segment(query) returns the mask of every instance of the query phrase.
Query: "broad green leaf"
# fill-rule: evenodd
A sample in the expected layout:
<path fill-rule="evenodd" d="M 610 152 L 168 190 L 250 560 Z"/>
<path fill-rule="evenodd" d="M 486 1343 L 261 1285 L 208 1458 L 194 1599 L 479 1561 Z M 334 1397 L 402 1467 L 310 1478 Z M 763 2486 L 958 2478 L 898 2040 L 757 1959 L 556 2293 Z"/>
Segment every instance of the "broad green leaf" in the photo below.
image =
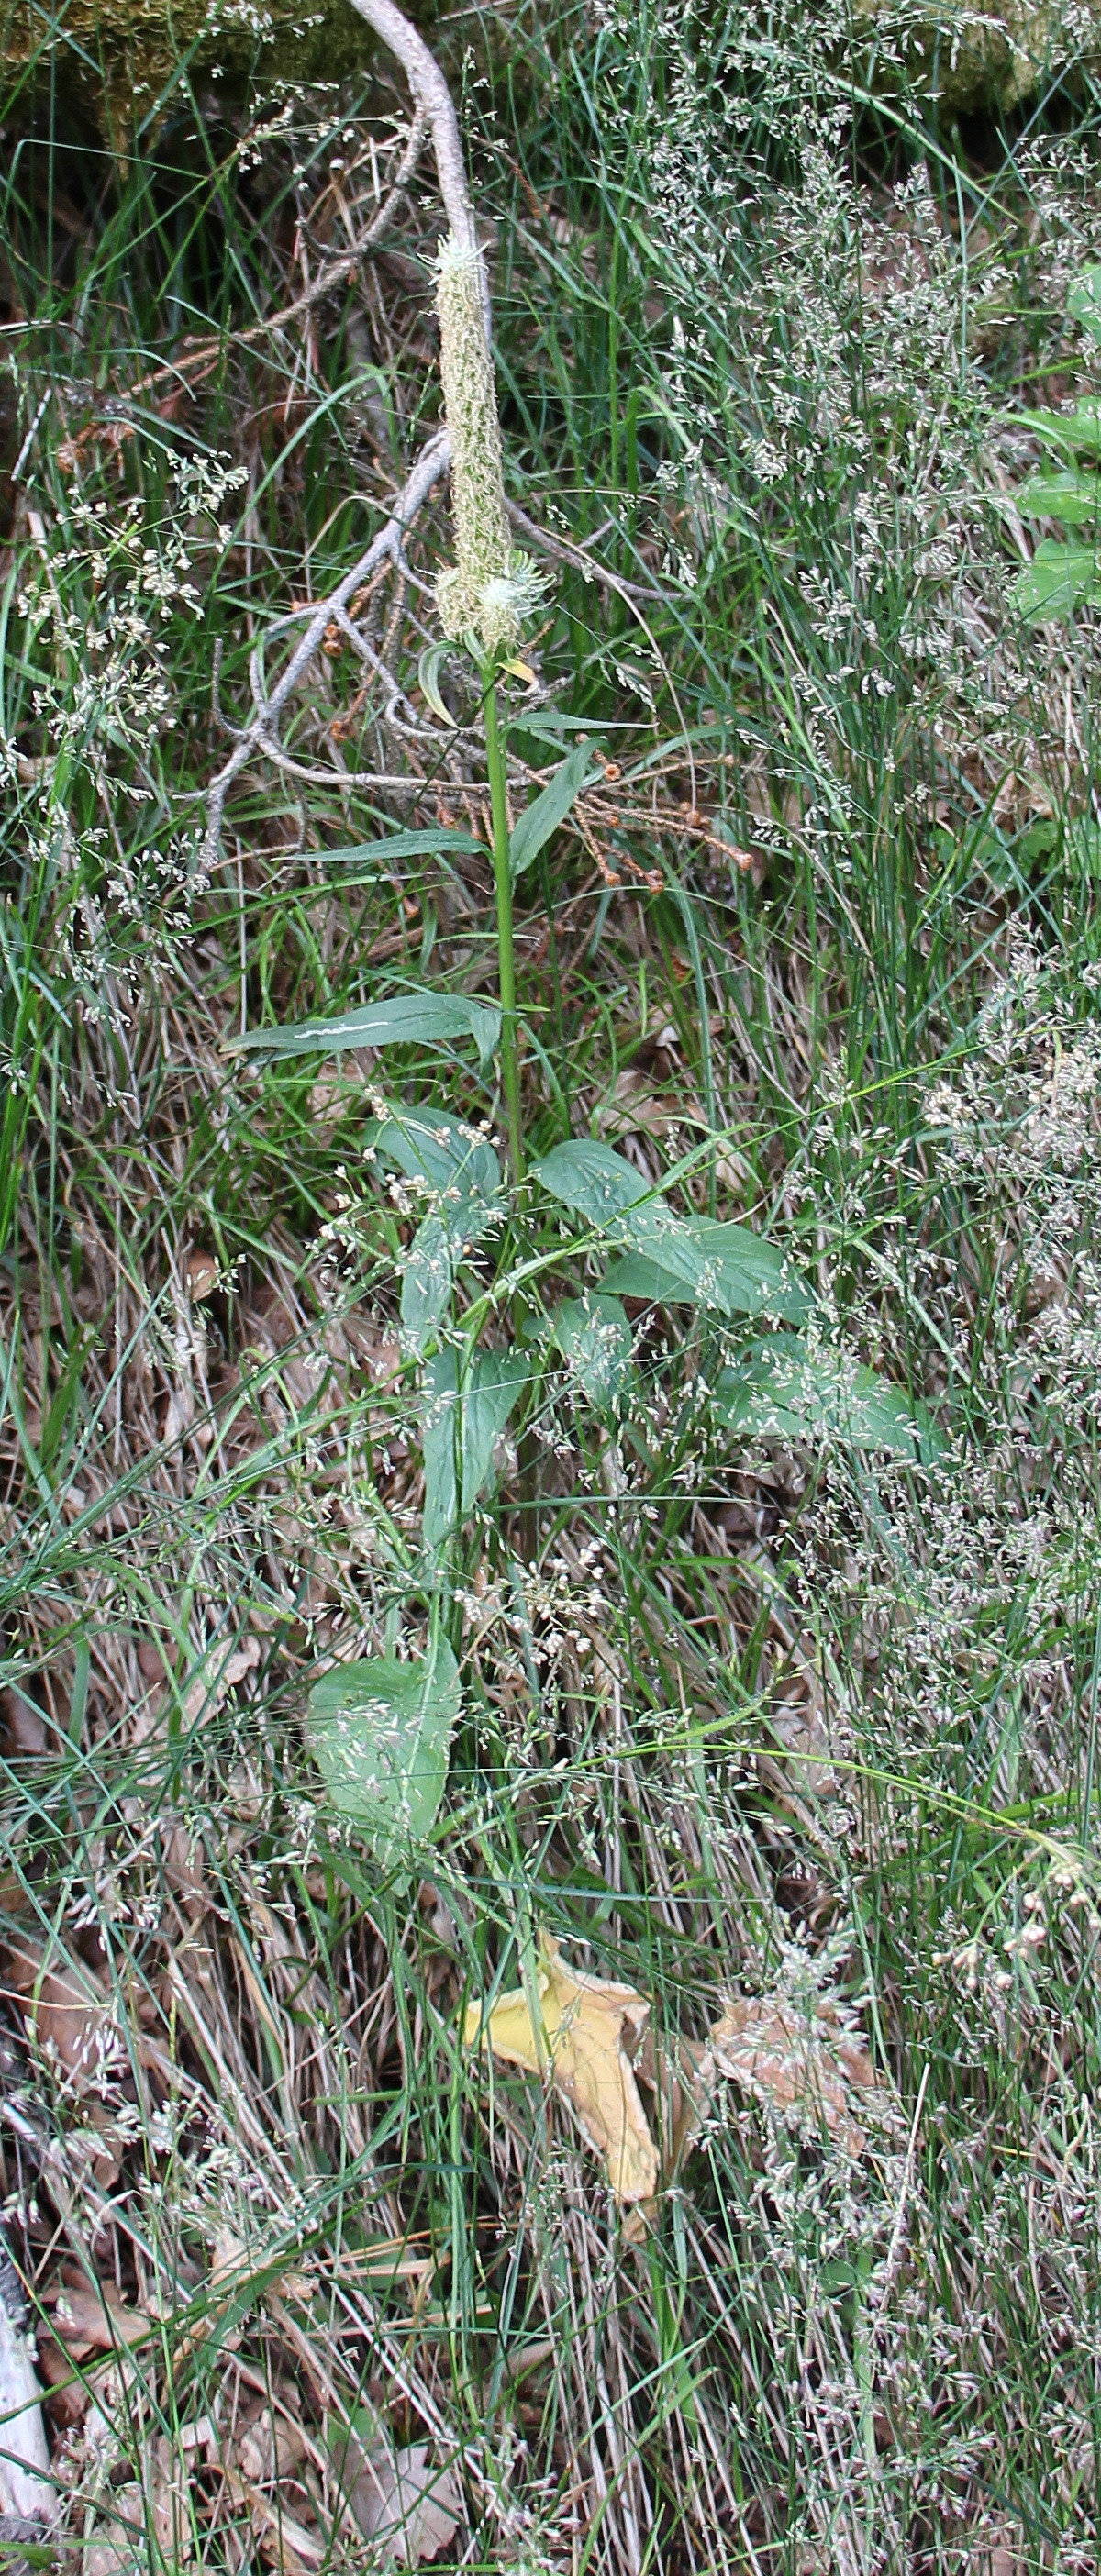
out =
<path fill-rule="evenodd" d="M 1067 300 L 1068 315 L 1075 320 L 1096 340 L 1101 340 L 1101 264 L 1091 264 L 1084 269 L 1070 290 Z"/>
<path fill-rule="evenodd" d="M 409 1838 L 427 1835 L 438 1812 L 446 1779 L 449 1742 L 461 1706 L 458 1667 L 450 1647 L 441 1639 L 423 1660 L 403 1662 L 389 1655 L 336 1666 L 315 1683 L 309 1694 L 308 1745 L 325 1781 L 329 1800 L 341 1815 L 360 1824 L 377 1855 L 387 1865 L 400 1856 Z"/>
<path fill-rule="evenodd" d="M 592 766 L 592 753 L 589 744 L 577 744 L 545 787 L 520 816 L 511 835 L 510 852 L 513 877 L 517 878 L 530 866 L 541 850 L 566 818 L 588 780 Z"/>
<path fill-rule="evenodd" d="M 415 1348 L 422 1350 L 446 1313 L 454 1284 L 455 1272 L 464 1253 L 486 1231 L 491 1218 L 481 1200 L 465 1197 L 454 1215 L 462 1221 L 446 1227 L 439 1216 L 428 1216 L 419 1227 L 403 1263 L 400 1307 L 401 1321 Z"/>
<path fill-rule="evenodd" d="M 500 1164 L 487 1139 L 441 1110 L 423 1111 L 406 1111 L 367 1129 L 368 1140 L 379 1157 L 411 1178 L 425 1181 L 434 1202 L 417 1231 L 403 1264 L 401 1320 L 414 1344 L 422 1349 L 447 1309 L 456 1270 L 466 1251 L 489 1231 L 502 1211 Z"/>
<path fill-rule="evenodd" d="M 770 1315 L 789 1323 L 805 1321 L 813 1310 L 814 1299 L 790 1259 L 775 1246 L 741 1225 L 698 1218 L 685 1221 L 685 1232 L 698 1253 L 700 1264 L 698 1287 L 689 1295 L 683 1277 L 668 1267 L 660 1249 L 657 1254 L 631 1253 L 611 1267 L 601 1284 L 606 1291 L 655 1303 L 700 1303 L 717 1308 L 725 1314 Z"/>
<path fill-rule="evenodd" d="M 707 1263 L 685 1225 L 625 1159 L 606 1146 L 587 1138 L 557 1147 L 532 1168 L 549 1193 L 610 1239 L 624 1240 L 659 1255 L 667 1271 L 687 1290 L 690 1303 L 697 1293 Z"/>
<path fill-rule="evenodd" d="M 1085 524 L 1093 522 L 1101 512 L 1101 476 L 1064 469 L 1060 471 L 1035 473 L 1013 497 L 1015 506 L 1021 515 L 1049 518 L 1065 524 Z"/>
<path fill-rule="evenodd" d="M 1075 608 L 1093 603 L 1101 594 L 1098 551 L 1070 541 L 1044 540 L 1036 549 L 1032 562 L 1015 581 L 1011 595 L 1020 614 L 1031 623 L 1068 617 Z"/>
<path fill-rule="evenodd" d="M 555 1309 L 552 1338 L 586 1397 L 599 1409 L 610 1409 L 622 1393 L 631 1372 L 632 1332 L 622 1305 L 615 1296 L 586 1291 L 579 1299 L 566 1299 Z"/>
<path fill-rule="evenodd" d="M 428 1548 L 437 1549 L 474 1505 L 491 1472 L 494 1444 L 505 1428 L 519 1396 L 531 1375 L 531 1356 L 518 1350 L 477 1353 L 461 1379 L 456 1351 L 448 1347 L 436 1353 L 425 1370 L 423 1443 L 425 1469 L 424 1542 Z"/>
<path fill-rule="evenodd" d="M 1013 415 L 1014 425 L 1030 428 L 1046 444 L 1068 455 L 1090 455 L 1101 458 L 1101 403 L 1093 397 L 1080 403 L 1073 414 L 1064 414 L 1047 411 L 1030 411 Z"/>
<path fill-rule="evenodd" d="M 722 1371 L 715 1390 L 716 1408 L 732 1429 L 752 1434 L 781 1436 L 807 1442 L 831 1438 L 857 1450 L 885 1450 L 912 1460 L 937 1444 L 935 1432 L 923 1427 L 912 1401 L 868 1368 L 853 1363 L 845 1353 L 831 1346 L 810 1350 L 798 1336 L 780 1332 L 753 1344 L 735 1368 Z"/>
<path fill-rule="evenodd" d="M 401 1109 L 382 1121 L 369 1123 L 365 1139 L 380 1157 L 412 1179 L 422 1177 L 439 1194 L 475 1194 L 490 1202 L 500 1196 L 501 1168 L 493 1148 L 479 1130 L 434 1106 L 414 1110 Z"/>
<path fill-rule="evenodd" d="M 401 1321 L 414 1347 L 422 1351 L 447 1311 L 458 1267 L 468 1251 L 483 1238 L 497 1220 L 499 1211 L 478 1193 L 457 1191 L 450 1194 L 443 1214 L 429 1214 L 418 1229 L 402 1264 Z"/>
<path fill-rule="evenodd" d="M 609 1271 L 600 1285 L 607 1294 L 640 1296 L 649 1302 L 694 1303 L 726 1313 L 774 1314 L 786 1321 L 803 1321 L 814 1303 L 787 1257 L 742 1226 L 674 1214 L 628 1163 L 610 1148 L 588 1139 L 555 1148 L 533 1168 L 547 1191 L 610 1238 L 627 1242 L 628 1256 Z"/>
<path fill-rule="evenodd" d="M 622 1156 L 597 1141 L 582 1139 L 555 1147 L 532 1167 L 547 1192 L 598 1229 L 608 1224 L 625 1209 L 651 1197 L 649 1185 Z"/>
<path fill-rule="evenodd" d="M 223 1042 L 226 1053 L 259 1050 L 275 1056 L 298 1056 L 310 1053 L 335 1053 L 352 1047 L 441 1044 L 462 1036 L 474 1037 L 483 1069 L 490 1062 L 500 1034 L 500 1011 L 460 995 L 423 992 L 404 994 L 323 1020 L 255 1030 Z"/>
<path fill-rule="evenodd" d="M 1057 849 L 1060 837 L 1059 827 L 1051 817 L 1041 817 L 1020 836 L 1018 847 L 1025 860 L 1032 861 L 1048 857 Z"/>

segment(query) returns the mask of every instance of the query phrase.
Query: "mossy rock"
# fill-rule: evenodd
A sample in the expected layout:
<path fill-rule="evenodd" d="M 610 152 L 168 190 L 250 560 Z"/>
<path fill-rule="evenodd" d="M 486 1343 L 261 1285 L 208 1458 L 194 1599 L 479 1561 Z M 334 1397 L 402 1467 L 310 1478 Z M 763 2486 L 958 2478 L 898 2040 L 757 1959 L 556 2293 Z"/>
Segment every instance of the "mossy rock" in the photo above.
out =
<path fill-rule="evenodd" d="M 348 0 L 69 0 L 57 10 L 56 34 L 44 36 L 43 15 L 35 0 L 0 0 L 0 61 L 9 91 L 17 90 L 21 71 L 46 65 L 52 53 L 60 84 L 114 143 L 122 148 L 138 123 L 144 123 L 170 94 L 182 63 L 203 88 L 216 81 L 228 99 L 294 85 L 336 85 L 377 65 L 393 72 L 391 58 Z M 457 76 L 468 44 L 484 59 L 488 32 L 506 41 L 511 8 L 497 7 L 488 18 L 479 8 L 448 10 L 438 26 L 431 6 L 405 4 L 451 77 Z"/>
<path fill-rule="evenodd" d="M 1034 5 L 1034 0 L 1005 0 L 990 10 L 947 0 L 865 0 L 855 0 L 851 29 L 854 55 L 862 56 L 869 88 L 884 96 L 905 88 L 937 103 L 942 118 L 1012 112 L 1023 100 L 1101 60 L 1101 0 L 1056 0 L 1056 5 Z"/>
<path fill-rule="evenodd" d="M 337 83 L 379 62 L 384 49 L 347 0 L 195 0 L 66 0 L 52 43 L 61 78 L 99 127 L 119 143 L 155 110 L 182 59 L 203 84 L 219 79 L 227 96 L 289 84 Z M 1101 0 L 1056 0 L 1056 6 L 1011 0 L 990 11 L 946 0 L 855 0 L 841 52 L 857 87 L 886 97 L 904 90 L 938 103 L 942 118 L 1012 110 L 1039 87 L 1101 58 Z M 488 50 L 507 52 L 513 4 L 454 9 L 406 1 L 453 80 L 469 44 L 483 61 Z M 0 62 L 15 86 L 21 68 L 46 58 L 42 11 L 35 0 L 0 0 Z"/>

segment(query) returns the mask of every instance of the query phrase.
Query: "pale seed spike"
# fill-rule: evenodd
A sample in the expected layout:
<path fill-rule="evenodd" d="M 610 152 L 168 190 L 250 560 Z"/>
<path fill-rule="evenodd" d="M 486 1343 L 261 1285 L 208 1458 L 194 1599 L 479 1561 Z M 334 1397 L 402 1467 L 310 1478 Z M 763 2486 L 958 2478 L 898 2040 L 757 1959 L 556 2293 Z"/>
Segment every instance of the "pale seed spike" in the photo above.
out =
<path fill-rule="evenodd" d="M 456 565 L 442 575 L 438 587 L 438 608 L 446 632 L 455 638 L 473 626 L 482 631 L 481 604 L 488 585 L 508 581 L 511 556 L 493 362 L 485 331 L 480 252 L 450 236 L 442 243 L 437 264 L 436 307 L 440 325 L 440 361 L 445 411 L 451 446 L 451 484 Z M 509 634 L 481 638 L 488 645 L 519 640 L 518 620 L 511 618 Z"/>

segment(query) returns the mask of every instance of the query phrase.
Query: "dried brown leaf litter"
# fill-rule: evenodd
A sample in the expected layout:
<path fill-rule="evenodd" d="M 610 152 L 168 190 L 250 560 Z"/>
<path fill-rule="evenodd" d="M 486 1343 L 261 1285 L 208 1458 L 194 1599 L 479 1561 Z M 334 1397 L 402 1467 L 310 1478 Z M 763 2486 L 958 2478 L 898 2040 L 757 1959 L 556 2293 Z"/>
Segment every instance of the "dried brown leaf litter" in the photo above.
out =
<path fill-rule="evenodd" d="M 410 2567 L 435 2560 L 466 2526 L 466 2510 L 456 2471 L 433 2461 L 429 2446 L 423 2443 L 397 2447 L 382 2428 L 369 2433 L 363 2426 L 339 2437 L 336 2444 L 347 2505 L 363 2536 L 384 2552 L 392 2565 Z"/>
<path fill-rule="evenodd" d="M 95 1971 L 68 1957 L 62 1966 L 59 1954 L 25 1933 L 7 1935 L 2 1944 L 3 1981 L 0 1989 L 5 1999 L 18 2004 L 27 2032 L 63 2076 L 78 2090 L 95 2090 L 105 2071 L 117 2067 L 121 2037 L 113 2016 L 111 1999 Z"/>
<path fill-rule="evenodd" d="M 801 2013 L 790 2001 L 768 1998 L 736 1999 L 710 2031 L 708 2055 L 701 2068 L 702 2084 L 712 2075 L 727 2078 L 758 2100 L 770 2112 L 821 2127 L 834 2145 L 855 2159 L 863 2152 L 867 2134 L 852 2115 L 852 2101 L 863 2102 L 868 2112 L 882 2114 L 891 2099 L 877 2078 L 867 2047 L 843 2028 L 835 2005 L 820 2000 L 812 2017 Z"/>
<path fill-rule="evenodd" d="M 859 2106 L 865 2122 L 891 2117 L 894 2099 L 876 2073 L 865 2043 L 846 2027 L 839 2004 L 819 1996 L 808 2012 L 788 1994 L 734 1999 L 702 2043 L 681 2039 L 674 2054 L 655 2041 L 648 2027 L 652 2004 L 632 1988 L 569 1968 L 552 1936 L 541 1934 L 532 1994 L 525 1986 L 501 1996 L 486 2015 L 478 2004 L 467 2008 L 464 2041 L 530 2073 L 545 2075 L 570 2106 L 589 2145 L 604 2161 L 614 2198 L 624 2210 L 653 2199 L 660 2177 L 668 2179 L 716 2088 L 727 2080 L 760 2103 L 769 2115 L 819 2133 L 831 2148 L 855 2160 L 864 2152 L 867 2130 L 853 2114 Z M 640 2080 L 656 2096 L 660 2156 L 639 2089 Z"/>

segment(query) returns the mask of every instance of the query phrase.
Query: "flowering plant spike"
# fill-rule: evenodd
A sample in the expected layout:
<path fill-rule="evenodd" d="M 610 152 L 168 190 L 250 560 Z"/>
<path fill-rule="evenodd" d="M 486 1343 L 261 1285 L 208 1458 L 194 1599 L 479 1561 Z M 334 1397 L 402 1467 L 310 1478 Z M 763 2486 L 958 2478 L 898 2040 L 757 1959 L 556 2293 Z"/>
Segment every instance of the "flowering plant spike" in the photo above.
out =
<path fill-rule="evenodd" d="M 454 640 L 470 635 L 490 660 L 518 645 L 525 617 L 538 603 L 546 584 L 537 568 L 511 546 L 504 486 L 501 439 L 492 354 L 486 331 L 481 253 L 451 232 L 441 243 L 436 270 L 436 306 L 440 327 L 440 365 L 451 458 L 451 483 L 456 561 L 441 574 L 436 589 L 443 630 Z"/>

